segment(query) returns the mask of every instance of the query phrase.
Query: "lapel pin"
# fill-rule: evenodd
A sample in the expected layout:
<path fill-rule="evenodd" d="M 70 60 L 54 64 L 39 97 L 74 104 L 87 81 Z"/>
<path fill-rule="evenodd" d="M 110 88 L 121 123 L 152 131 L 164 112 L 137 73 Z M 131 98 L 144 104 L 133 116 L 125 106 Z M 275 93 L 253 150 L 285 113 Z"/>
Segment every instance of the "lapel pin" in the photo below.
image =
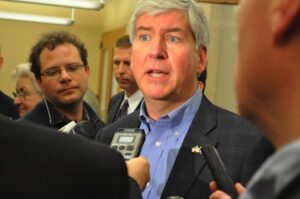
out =
<path fill-rule="evenodd" d="M 199 146 L 197 145 L 191 148 L 191 152 L 197 154 L 202 154 L 201 150 L 202 146 Z"/>

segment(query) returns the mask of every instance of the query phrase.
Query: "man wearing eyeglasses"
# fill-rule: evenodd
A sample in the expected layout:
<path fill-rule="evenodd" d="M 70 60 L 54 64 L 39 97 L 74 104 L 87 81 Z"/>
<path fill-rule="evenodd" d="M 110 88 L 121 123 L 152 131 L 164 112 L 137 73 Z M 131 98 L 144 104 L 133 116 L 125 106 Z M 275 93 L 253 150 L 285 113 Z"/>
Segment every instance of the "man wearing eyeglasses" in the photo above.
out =
<path fill-rule="evenodd" d="M 117 94 L 112 97 L 109 104 L 108 113 L 108 118 L 107 123 L 109 124 L 139 109 L 143 96 L 138 87 L 135 78 L 131 69 L 131 60 L 132 46 L 130 42 L 129 35 L 124 35 L 117 40 L 115 46 L 113 60 L 113 68 L 115 77 L 117 81 L 119 87 L 125 90 Z"/>
<path fill-rule="evenodd" d="M 105 123 L 98 118 L 95 113 L 89 105 L 83 101 L 83 97 L 88 88 L 89 68 L 87 57 L 87 51 L 84 45 L 76 36 L 66 32 L 51 32 L 43 35 L 37 43 L 33 47 L 29 59 L 31 63 L 31 70 L 34 74 L 41 89 L 44 95 L 45 100 L 37 105 L 31 112 L 20 120 L 29 121 L 38 124 L 58 129 L 60 129 L 72 121 L 79 122 L 83 120 L 87 120 L 93 124 L 96 131 L 104 127 Z M 94 133 L 91 133 L 87 138 L 94 139 Z"/>

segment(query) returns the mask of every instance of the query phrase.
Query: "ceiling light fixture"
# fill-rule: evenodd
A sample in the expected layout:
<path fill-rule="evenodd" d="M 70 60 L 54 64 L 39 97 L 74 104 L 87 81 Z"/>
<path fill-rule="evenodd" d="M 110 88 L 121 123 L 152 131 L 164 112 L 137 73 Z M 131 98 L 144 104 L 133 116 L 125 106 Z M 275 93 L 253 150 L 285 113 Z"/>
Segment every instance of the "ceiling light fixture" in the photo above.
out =
<path fill-rule="evenodd" d="M 56 6 L 67 7 L 84 9 L 88 9 L 99 10 L 105 6 L 106 0 L 1 0 L 4 1 L 16 2 L 25 3 L 30 3 L 44 5 Z"/>
<path fill-rule="evenodd" d="M 4 12 L 0 12 L 0 19 L 9 20 L 25 21 L 30 22 L 43 23 L 61 25 L 70 25 L 74 23 L 74 9 L 72 9 L 72 14 L 71 18 L 66 18 L 49 16 L 39 15 L 35 15 L 22 13 Z"/>

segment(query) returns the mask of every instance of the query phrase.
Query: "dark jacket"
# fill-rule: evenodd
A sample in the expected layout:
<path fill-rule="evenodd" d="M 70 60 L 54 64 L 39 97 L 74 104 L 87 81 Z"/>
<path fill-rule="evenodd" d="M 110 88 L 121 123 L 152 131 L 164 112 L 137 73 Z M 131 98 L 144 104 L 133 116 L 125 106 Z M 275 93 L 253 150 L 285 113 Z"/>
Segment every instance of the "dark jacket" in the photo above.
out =
<path fill-rule="evenodd" d="M 66 117 L 54 109 L 52 105 L 47 101 L 43 101 L 36 105 L 34 109 L 23 117 L 18 120 L 19 121 L 26 121 L 45 126 L 56 129 L 60 129 L 71 121 L 66 118 Z M 106 126 L 106 125 L 103 121 L 98 118 L 96 114 L 89 105 L 85 102 L 84 101 L 84 106 L 85 112 L 84 119 L 89 121 L 93 126 L 94 130 L 92 131 L 88 137 L 90 139 L 94 139 L 96 132 Z"/>
<path fill-rule="evenodd" d="M 23 123 L 9 120 L 0 115 L 0 157 L 1 161 L 0 168 L 0 181 L 1 185 L 0 198 L 62 199 L 68 199 L 81 198 L 88 199 L 92 198 L 115 199 L 129 199 L 129 185 L 127 171 L 125 163 L 121 155 L 117 153 L 108 147 L 80 137 L 67 134 L 59 133 L 51 129 L 28 123 Z"/>
<path fill-rule="evenodd" d="M 1 91 L 0 92 L 0 114 L 1 114 L 8 117 L 12 119 L 17 119 L 19 118 L 19 114 L 18 113 L 17 108 L 14 104 L 13 99 L 8 96 Z"/>
<path fill-rule="evenodd" d="M 108 110 L 108 117 L 107 124 L 113 123 L 115 119 L 118 111 L 123 100 L 124 99 L 125 91 L 123 91 L 113 96 L 110 100 Z M 142 100 L 141 100 L 139 104 L 136 108 L 135 111 L 140 109 L 140 107 Z"/>

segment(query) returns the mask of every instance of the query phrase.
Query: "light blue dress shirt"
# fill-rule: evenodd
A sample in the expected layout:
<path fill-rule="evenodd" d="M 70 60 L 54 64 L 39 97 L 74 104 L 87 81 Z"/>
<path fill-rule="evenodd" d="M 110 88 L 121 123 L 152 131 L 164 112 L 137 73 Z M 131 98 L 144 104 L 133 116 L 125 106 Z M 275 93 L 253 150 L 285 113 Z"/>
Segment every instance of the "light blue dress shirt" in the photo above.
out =
<path fill-rule="evenodd" d="M 156 122 L 147 116 L 147 112 L 143 103 L 140 110 L 140 119 L 141 123 L 140 128 L 144 130 L 146 135 L 146 138 L 140 155 L 146 158 L 150 163 L 150 180 L 142 194 L 144 199 L 158 199 L 160 198 L 180 148 L 202 100 L 202 93 L 199 87 L 191 98 L 179 107 L 166 115 L 162 116 Z"/>

